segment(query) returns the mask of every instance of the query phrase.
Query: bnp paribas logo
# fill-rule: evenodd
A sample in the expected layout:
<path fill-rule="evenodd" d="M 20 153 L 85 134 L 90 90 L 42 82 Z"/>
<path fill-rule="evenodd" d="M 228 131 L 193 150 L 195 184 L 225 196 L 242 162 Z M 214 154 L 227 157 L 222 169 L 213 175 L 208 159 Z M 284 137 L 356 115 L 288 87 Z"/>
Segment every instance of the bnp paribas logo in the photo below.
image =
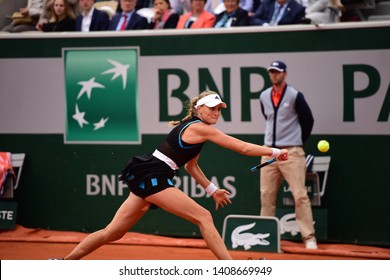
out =
<path fill-rule="evenodd" d="M 65 72 L 66 116 L 66 122 L 65 143 L 140 143 L 137 104 L 137 87 L 138 67 L 137 63 L 138 49 L 68 49 L 63 52 Z"/>

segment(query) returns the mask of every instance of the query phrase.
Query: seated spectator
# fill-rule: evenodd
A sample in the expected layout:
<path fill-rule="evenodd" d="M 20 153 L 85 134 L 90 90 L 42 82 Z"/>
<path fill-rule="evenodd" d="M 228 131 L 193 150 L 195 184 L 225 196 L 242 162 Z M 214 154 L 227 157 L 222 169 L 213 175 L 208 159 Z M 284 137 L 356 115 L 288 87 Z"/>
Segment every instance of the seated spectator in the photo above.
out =
<path fill-rule="evenodd" d="M 95 0 L 79 0 L 80 10 L 81 8 L 81 13 L 76 19 L 76 31 L 88 32 L 91 31 L 102 31 L 107 30 L 109 22 L 109 17 L 107 13 L 94 8 Z"/>
<path fill-rule="evenodd" d="M 173 10 L 171 8 L 169 0 L 154 0 L 154 15 L 151 20 L 151 22 L 149 25 L 149 29 L 175 29 L 179 19 L 179 14 L 178 14 Z"/>
<path fill-rule="evenodd" d="M 42 30 L 42 28 L 43 24 L 47 23 L 52 20 L 54 16 L 52 12 L 52 8 L 54 1 L 55 0 L 43 0 L 42 12 L 41 13 L 37 24 L 36 27 L 37 30 Z M 80 13 L 80 8 L 79 10 L 78 0 L 68 0 L 69 4 L 69 8 L 75 16 L 76 18 Z"/>
<path fill-rule="evenodd" d="M 52 8 L 53 19 L 54 20 L 42 25 L 42 32 L 56 32 L 75 31 L 76 23 L 75 16 L 70 8 L 70 3 L 66 0 L 54 0 Z"/>
<path fill-rule="evenodd" d="M 300 24 L 305 16 L 305 7 L 300 4 L 294 0 L 263 0 L 253 16 L 250 21 L 250 25 L 258 25 L 262 26 L 275 25 Z"/>
<path fill-rule="evenodd" d="M 22 20 L 18 22 L 14 20 L 13 22 L 3 28 L 2 31 L 9 32 L 13 32 L 11 33 L 17 32 L 32 31 L 36 30 L 35 26 L 38 21 L 39 17 L 42 12 L 43 2 L 43 0 L 28 0 L 27 2 L 27 6 L 20 9 L 19 12 L 23 18 L 23 22 Z"/>
<path fill-rule="evenodd" d="M 115 31 L 132 30 L 147 29 L 148 25 L 147 19 L 136 13 L 135 7 L 136 5 L 136 0 L 120 0 L 120 6 L 122 11 L 120 14 L 119 12 L 114 15 L 110 21 L 109 25 L 108 30 L 117 30 Z"/>
<path fill-rule="evenodd" d="M 187 13 L 191 11 L 191 5 L 190 0 L 170 0 L 171 7 L 180 15 L 186 14 Z M 214 13 L 214 9 L 217 7 L 214 7 L 214 1 L 216 0 L 206 0 L 206 4 L 204 9 L 210 13 Z"/>
<path fill-rule="evenodd" d="M 247 11 L 248 13 L 253 11 L 254 1 L 255 0 L 239 0 L 239 6 L 243 9 Z M 217 9 L 225 9 L 224 1 L 222 0 L 218 0 L 218 5 L 219 6 L 215 7 L 214 12 L 217 11 L 219 10 Z M 218 12 L 217 14 L 219 14 Z"/>
<path fill-rule="evenodd" d="M 206 0 L 191 0 L 191 11 L 181 16 L 177 25 L 176 29 L 199 28 L 210 28 L 214 26 L 215 16 L 205 10 Z"/>
<path fill-rule="evenodd" d="M 216 18 L 214 27 L 217 28 L 226 27 L 243 26 L 247 26 L 249 25 L 249 21 L 248 12 L 240 7 L 239 4 L 240 0 L 224 0 L 223 2 L 225 6 L 225 11 L 217 15 Z"/>
<path fill-rule="evenodd" d="M 306 18 L 310 20 L 308 21 L 313 24 L 334 23 L 339 22 L 344 8 L 343 4 L 338 0 L 309 0 L 306 9 Z"/>

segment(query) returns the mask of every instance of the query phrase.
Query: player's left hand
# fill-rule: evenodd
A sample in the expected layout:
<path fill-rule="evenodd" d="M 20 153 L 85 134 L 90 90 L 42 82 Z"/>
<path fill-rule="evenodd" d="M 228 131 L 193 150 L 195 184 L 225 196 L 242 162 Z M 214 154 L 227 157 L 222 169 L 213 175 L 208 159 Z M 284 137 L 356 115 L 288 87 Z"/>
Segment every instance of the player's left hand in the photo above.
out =
<path fill-rule="evenodd" d="M 229 194 L 230 196 L 230 192 L 224 189 L 217 189 L 212 196 L 216 203 L 216 210 L 218 210 L 219 206 L 224 207 L 227 205 L 232 203 L 228 196 Z"/>

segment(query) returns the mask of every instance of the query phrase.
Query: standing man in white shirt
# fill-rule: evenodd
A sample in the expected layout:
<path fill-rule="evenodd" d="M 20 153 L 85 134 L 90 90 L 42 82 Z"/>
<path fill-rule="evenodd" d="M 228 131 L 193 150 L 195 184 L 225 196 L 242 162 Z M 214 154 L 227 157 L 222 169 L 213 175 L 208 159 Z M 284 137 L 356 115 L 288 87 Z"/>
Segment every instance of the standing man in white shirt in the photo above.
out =
<path fill-rule="evenodd" d="M 109 22 L 109 17 L 107 13 L 99 10 L 94 7 L 95 3 L 95 0 L 79 0 L 79 5 L 81 10 L 81 14 L 77 17 L 76 22 L 76 31 L 88 32 L 93 31 L 102 31 L 107 30 Z"/>

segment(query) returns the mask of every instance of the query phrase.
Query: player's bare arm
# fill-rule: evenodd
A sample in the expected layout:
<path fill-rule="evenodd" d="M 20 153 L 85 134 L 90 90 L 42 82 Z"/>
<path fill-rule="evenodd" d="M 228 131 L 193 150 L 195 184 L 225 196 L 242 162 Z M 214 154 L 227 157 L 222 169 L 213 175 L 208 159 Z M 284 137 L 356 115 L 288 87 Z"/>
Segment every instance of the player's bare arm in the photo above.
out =
<path fill-rule="evenodd" d="M 206 187 L 210 185 L 211 182 L 206 177 L 198 164 L 199 155 L 190 161 L 184 166 L 186 171 L 194 178 L 196 182 L 206 189 Z M 218 210 L 219 206 L 223 207 L 227 205 L 232 203 L 228 196 L 231 193 L 224 189 L 218 189 L 211 195 L 216 203 L 216 210 Z"/>
<path fill-rule="evenodd" d="M 187 143 L 195 144 L 198 143 L 203 142 L 208 140 L 220 146 L 237 152 L 244 155 L 251 156 L 262 156 L 264 155 L 271 156 L 273 152 L 271 148 L 250 143 L 241 140 L 226 134 L 221 131 L 213 126 L 208 125 L 203 123 L 198 123 L 190 126 L 183 134 L 182 139 Z M 283 156 L 288 153 L 287 150 L 282 149 L 279 156 L 278 155 L 278 160 L 284 160 L 287 159 Z"/>
<path fill-rule="evenodd" d="M 184 167 L 187 172 L 194 178 L 196 182 L 205 188 L 206 187 L 210 184 L 210 182 L 204 174 L 198 164 L 199 154 L 198 156 L 186 163 Z"/>

